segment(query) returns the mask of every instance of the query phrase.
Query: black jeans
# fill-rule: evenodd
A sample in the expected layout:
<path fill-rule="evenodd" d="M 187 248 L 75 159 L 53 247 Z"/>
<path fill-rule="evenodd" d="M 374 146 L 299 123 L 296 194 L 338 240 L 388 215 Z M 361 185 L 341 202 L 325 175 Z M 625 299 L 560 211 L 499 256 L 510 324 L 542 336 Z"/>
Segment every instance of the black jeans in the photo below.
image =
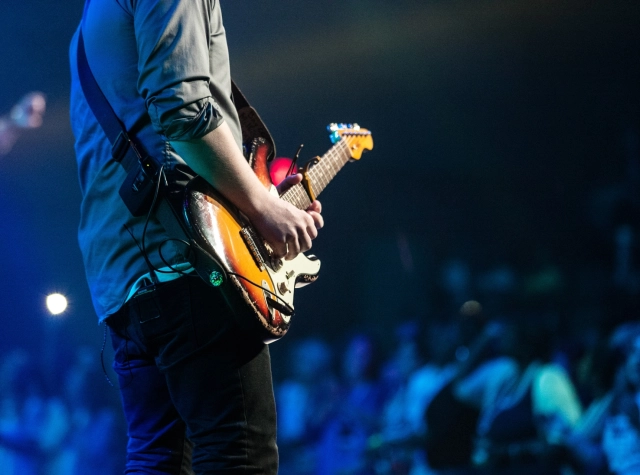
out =
<path fill-rule="evenodd" d="M 184 277 L 159 285 L 154 291 L 140 294 L 129 301 L 120 311 L 108 318 L 115 355 L 113 366 L 118 376 L 123 406 L 128 427 L 127 463 L 125 473 L 164 474 L 276 474 L 278 462 L 276 442 L 276 418 L 268 347 L 249 335 L 243 334 L 220 294 L 196 277 Z"/>

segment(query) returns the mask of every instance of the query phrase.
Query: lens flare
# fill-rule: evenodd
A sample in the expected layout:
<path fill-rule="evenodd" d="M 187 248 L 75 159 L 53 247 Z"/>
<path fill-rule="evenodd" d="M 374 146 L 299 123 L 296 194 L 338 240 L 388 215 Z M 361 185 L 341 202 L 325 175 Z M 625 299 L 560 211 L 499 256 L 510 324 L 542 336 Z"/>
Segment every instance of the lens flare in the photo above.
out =
<path fill-rule="evenodd" d="M 66 310 L 68 303 L 66 297 L 59 293 L 55 293 L 47 296 L 46 301 L 46 305 L 49 311 L 53 315 L 58 315 L 62 313 Z"/>

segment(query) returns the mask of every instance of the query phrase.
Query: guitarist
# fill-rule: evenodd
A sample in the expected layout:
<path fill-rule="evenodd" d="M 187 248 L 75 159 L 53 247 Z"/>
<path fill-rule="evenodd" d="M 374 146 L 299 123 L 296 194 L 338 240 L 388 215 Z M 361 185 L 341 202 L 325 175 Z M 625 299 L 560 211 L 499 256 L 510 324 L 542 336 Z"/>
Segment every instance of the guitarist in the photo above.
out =
<path fill-rule="evenodd" d="M 149 220 L 133 217 L 117 193 L 127 173 L 112 157 L 110 143 L 91 110 L 78 80 L 78 31 L 71 42 L 71 116 L 82 196 L 79 241 L 93 302 L 99 319 L 109 327 L 115 354 L 114 362 L 129 434 L 126 473 L 169 474 L 215 474 L 230 473 L 273 474 L 277 473 L 276 421 L 268 348 L 258 339 L 242 333 L 219 292 L 190 274 L 185 257 L 152 214 Z M 309 249 L 323 223 L 320 203 L 316 201 L 304 212 L 268 193 L 243 158 L 239 120 L 232 99 L 227 43 L 218 0 L 91 0 L 87 0 L 81 27 L 87 59 L 97 83 L 125 128 L 148 153 L 162 160 L 166 170 L 185 163 L 242 211 L 279 257 L 290 259 Z M 301 182 L 301 175 L 294 175 L 283 182 L 285 188 Z"/>

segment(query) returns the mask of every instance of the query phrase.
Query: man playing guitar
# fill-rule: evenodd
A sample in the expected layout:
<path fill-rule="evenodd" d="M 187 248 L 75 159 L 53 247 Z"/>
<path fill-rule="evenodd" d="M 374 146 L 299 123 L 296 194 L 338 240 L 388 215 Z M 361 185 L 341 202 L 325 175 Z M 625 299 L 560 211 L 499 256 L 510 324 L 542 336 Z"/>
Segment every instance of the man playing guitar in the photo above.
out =
<path fill-rule="evenodd" d="M 78 78 L 78 32 L 69 48 L 72 76 L 71 115 L 82 195 L 79 241 L 94 305 L 100 321 L 109 325 L 115 354 L 114 368 L 117 372 L 129 437 L 126 473 L 170 474 L 277 473 L 275 414 L 268 347 L 259 339 L 244 333 L 219 292 L 188 272 L 184 251 L 171 239 L 154 216 L 133 217 L 117 194 L 126 174 L 112 156 L 110 143 L 89 107 Z M 219 0 L 87 0 L 81 27 L 87 59 L 96 80 L 118 118 L 148 153 L 160 159 L 167 170 L 184 163 L 208 182 L 243 213 L 279 258 L 290 259 L 309 249 L 323 223 L 320 203 L 314 200 L 305 212 L 267 192 L 243 157 L 240 122 L 232 100 L 227 44 Z M 297 174 L 284 181 L 284 188 L 298 184 L 303 178 Z"/>

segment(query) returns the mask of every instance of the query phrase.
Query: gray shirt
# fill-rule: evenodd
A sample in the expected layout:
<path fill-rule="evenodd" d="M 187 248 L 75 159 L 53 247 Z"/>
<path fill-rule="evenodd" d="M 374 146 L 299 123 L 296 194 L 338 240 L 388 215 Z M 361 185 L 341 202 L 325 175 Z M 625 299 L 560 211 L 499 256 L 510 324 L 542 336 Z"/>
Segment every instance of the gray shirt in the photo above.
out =
<path fill-rule="evenodd" d="M 97 81 L 118 117 L 148 152 L 169 166 L 182 161 L 170 145 L 170 141 L 187 140 L 202 137 L 226 120 L 240 148 L 241 134 L 238 117 L 232 101 L 227 42 L 218 0 L 92 0 L 85 10 L 82 28 L 88 62 Z M 109 142 L 88 106 L 78 80 L 76 55 L 77 31 L 70 46 L 71 83 L 71 123 L 76 140 L 75 145 L 82 196 L 81 215 L 78 237 L 93 302 L 100 321 L 117 311 L 123 304 L 133 283 L 149 270 L 139 249 L 145 218 L 133 218 L 119 197 L 118 190 L 125 178 L 124 169 L 111 158 Z M 145 244 L 152 264 L 158 268 L 164 265 L 157 251 L 161 245 L 163 257 L 172 263 L 184 261 L 157 221 L 152 218 L 146 232 Z"/>

